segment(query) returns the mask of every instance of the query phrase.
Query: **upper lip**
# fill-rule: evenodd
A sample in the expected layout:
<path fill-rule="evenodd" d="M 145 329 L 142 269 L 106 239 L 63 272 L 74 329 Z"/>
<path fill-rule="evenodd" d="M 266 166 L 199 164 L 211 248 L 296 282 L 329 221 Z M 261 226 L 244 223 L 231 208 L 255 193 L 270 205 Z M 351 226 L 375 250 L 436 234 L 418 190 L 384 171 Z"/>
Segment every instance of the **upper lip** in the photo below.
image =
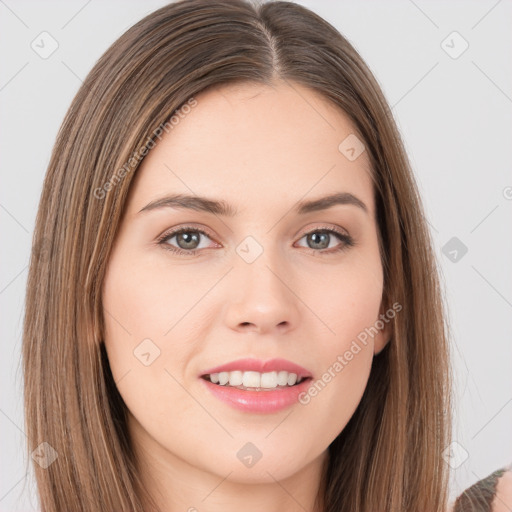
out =
<path fill-rule="evenodd" d="M 215 373 L 234 371 L 255 371 L 261 373 L 276 371 L 285 371 L 297 374 L 298 378 L 302 377 L 303 378 L 312 377 L 312 374 L 308 370 L 301 366 L 285 359 L 277 358 L 265 361 L 252 358 L 247 358 L 245 359 L 240 359 L 212 368 L 208 369 L 201 373 L 201 376 L 209 375 Z"/>

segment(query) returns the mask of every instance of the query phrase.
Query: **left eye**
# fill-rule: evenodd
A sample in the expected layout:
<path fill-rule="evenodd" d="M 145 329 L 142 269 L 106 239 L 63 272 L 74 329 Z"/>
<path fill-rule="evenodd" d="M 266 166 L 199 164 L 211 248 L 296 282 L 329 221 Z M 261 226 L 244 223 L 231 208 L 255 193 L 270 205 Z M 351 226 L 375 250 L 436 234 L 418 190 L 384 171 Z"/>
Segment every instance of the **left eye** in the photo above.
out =
<path fill-rule="evenodd" d="M 302 238 L 306 238 L 309 244 L 317 247 L 307 247 L 312 250 L 319 249 L 324 249 L 335 248 L 331 251 L 321 251 L 330 253 L 339 251 L 347 248 L 353 245 L 353 241 L 350 236 L 332 229 L 318 229 L 305 234 Z M 342 243 L 337 246 L 332 246 L 330 242 L 335 238 L 342 242 Z"/>
<path fill-rule="evenodd" d="M 306 238 L 309 247 L 305 247 L 316 253 L 328 253 L 328 254 L 346 249 L 354 244 L 353 239 L 348 235 L 333 229 L 322 228 L 314 230 L 304 234 L 300 240 Z M 197 228 L 182 228 L 173 232 L 164 235 L 157 241 L 166 249 L 178 254 L 187 255 L 194 255 L 201 249 L 208 248 L 208 246 L 199 248 L 201 236 L 210 238 L 206 232 Z M 338 239 L 341 243 L 333 248 L 331 244 L 333 237 Z M 169 243 L 173 238 L 176 238 L 177 247 Z M 327 251 L 324 249 L 334 249 Z"/>

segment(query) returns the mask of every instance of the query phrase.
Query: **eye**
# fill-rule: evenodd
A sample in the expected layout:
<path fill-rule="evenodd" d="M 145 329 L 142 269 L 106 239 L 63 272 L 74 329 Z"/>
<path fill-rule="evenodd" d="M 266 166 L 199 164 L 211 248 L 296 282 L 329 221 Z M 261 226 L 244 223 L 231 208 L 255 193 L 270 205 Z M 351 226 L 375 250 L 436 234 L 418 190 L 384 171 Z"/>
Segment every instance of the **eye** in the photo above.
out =
<path fill-rule="evenodd" d="M 204 247 L 200 247 L 202 237 L 210 238 L 210 236 L 206 231 L 193 227 L 186 227 L 186 226 L 164 234 L 156 242 L 164 247 L 163 248 L 179 255 L 190 256 L 196 255 L 202 249 L 209 248 L 208 246 Z M 329 254 L 336 253 L 347 249 L 355 244 L 353 238 L 349 235 L 332 228 L 320 228 L 308 232 L 303 235 L 300 240 L 306 238 L 310 250 L 315 254 Z M 333 247 L 331 243 L 337 239 L 341 242 Z M 170 243 L 174 238 L 177 246 Z"/>
<path fill-rule="evenodd" d="M 208 233 L 200 229 L 191 227 L 183 227 L 169 233 L 165 233 L 156 241 L 167 250 L 182 255 L 195 255 L 201 247 L 199 247 L 201 239 L 201 237 L 205 237 L 210 238 Z M 175 238 L 176 238 L 177 247 L 168 243 Z"/>
<path fill-rule="evenodd" d="M 306 238 L 308 246 L 307 248 L 311 249 L 314 253 L 327 254 L 337 253 L 355 245 L 353 238 L 349 235 L 332 228 L 322 228 L 320 229 L 316 229 L 305 234 L 301 239 Z M 342 242 L 334 246 L 330 242 L 335 242 L 335 238 Z M 324 250 L 326 249 L 332 249 L 330 250 Z"/>

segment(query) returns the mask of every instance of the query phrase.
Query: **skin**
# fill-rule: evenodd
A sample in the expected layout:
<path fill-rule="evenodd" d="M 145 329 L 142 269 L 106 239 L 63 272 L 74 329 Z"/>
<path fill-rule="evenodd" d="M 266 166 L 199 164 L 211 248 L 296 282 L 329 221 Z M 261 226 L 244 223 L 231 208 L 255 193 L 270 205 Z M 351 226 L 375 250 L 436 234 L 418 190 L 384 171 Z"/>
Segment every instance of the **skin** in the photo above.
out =
<path fill-rule="evenodd" d="M 379 254 L 372 185 L 366 151 L 352 162 L 337 149 L 341 141 L 356 131 L 346 115 L 315 92 L 296 84 L 277 82 L 273 87 L 251 84 L 225 86 L 196 96 L 198 103 L 146 156 L 134 179 L 109 263 L 103 290 L 106 329 L 105 342 L 112 372 L 120 393 L 129 410 L 128 426 L 140 463 L 142 477 L 162 510 L 261 511 L 312 510 L 328 448 L 353 415 L 367 384 L 373 357 L 389 341 L 391 321 L 367 343 L 306 406 L 298 403 L 274 414 L 250 413 L 237 410 L 215 398 L 198 378 L 204 370 L 240 358 L 285 358 L 309 369 L 316 381 L 347 351 L 358 334 L 374 324 L 382 313 L 383 271 Z M 172 193 L 194 194 L 223 200 L 239 210 L 233 218 L 187 209 L 164 208 L 138 213 L 148 203 Z M 296 203 L 343 191 L 352 193 L 365 203 L 368 213 L 353 205 L 340 205 L 299 216 L 292 211 Z M 159 246 L 156 239 L 172 229 L 190 225 L 208 232 L 208 236 L 199 235 L 197 255 L 177 255 L 164 247 L 192 247 L 175 235 Z M 326 227 L 340 230 L 354 238 L 355 246 L 327 254 L 345 243 L 332 234 L 327 249 L 306 234 Z M 133 355 L 137 345 L 149 337 L 161 353 L 148 367 Z M 235 250 L 248 235 L 255 239 L 264 252 L 250 265 Z M 248 441 L 254 444 L 263 455 L 251 468 L 242 464 L 236 454 Z"/>
<path fill-rule="evenodd" d="M 496 487 L 496 494 L 492 503 L 492 512 L 509 512 L 512 508 L 512 470 L 506 470 L 503 474 L 498 480 Z"/>

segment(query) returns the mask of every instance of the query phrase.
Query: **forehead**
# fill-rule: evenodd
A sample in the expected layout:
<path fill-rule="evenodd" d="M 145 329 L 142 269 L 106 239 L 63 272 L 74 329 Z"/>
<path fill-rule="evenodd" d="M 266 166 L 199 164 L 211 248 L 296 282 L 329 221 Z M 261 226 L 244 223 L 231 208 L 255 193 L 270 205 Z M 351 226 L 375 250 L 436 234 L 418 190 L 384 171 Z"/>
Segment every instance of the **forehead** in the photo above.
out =
<path fill-rule="evenodd" d="M 373 197 L 368 156 L 364 150 L 355 160 L 347 158 L 345 141 L 352 142 L 357 135 L 353 124 L 345 113 L 317 93 L 296 83 L 280 82 L 275 85 L 241 84 L 217 87 L 195 96 L 196 104 L 178 117 L 171 130 L 162 137 L 147 155 L 137 171 L 130 195 L 130 209 L 138 211 L 148 202 L 168 193 L 182 193 L 221 197 L 239 209 L 260 207 L 264 211 L 307 198 L 334 192 L 351 192 L 364 200 L 371 214 L 373 210 Z"/>

